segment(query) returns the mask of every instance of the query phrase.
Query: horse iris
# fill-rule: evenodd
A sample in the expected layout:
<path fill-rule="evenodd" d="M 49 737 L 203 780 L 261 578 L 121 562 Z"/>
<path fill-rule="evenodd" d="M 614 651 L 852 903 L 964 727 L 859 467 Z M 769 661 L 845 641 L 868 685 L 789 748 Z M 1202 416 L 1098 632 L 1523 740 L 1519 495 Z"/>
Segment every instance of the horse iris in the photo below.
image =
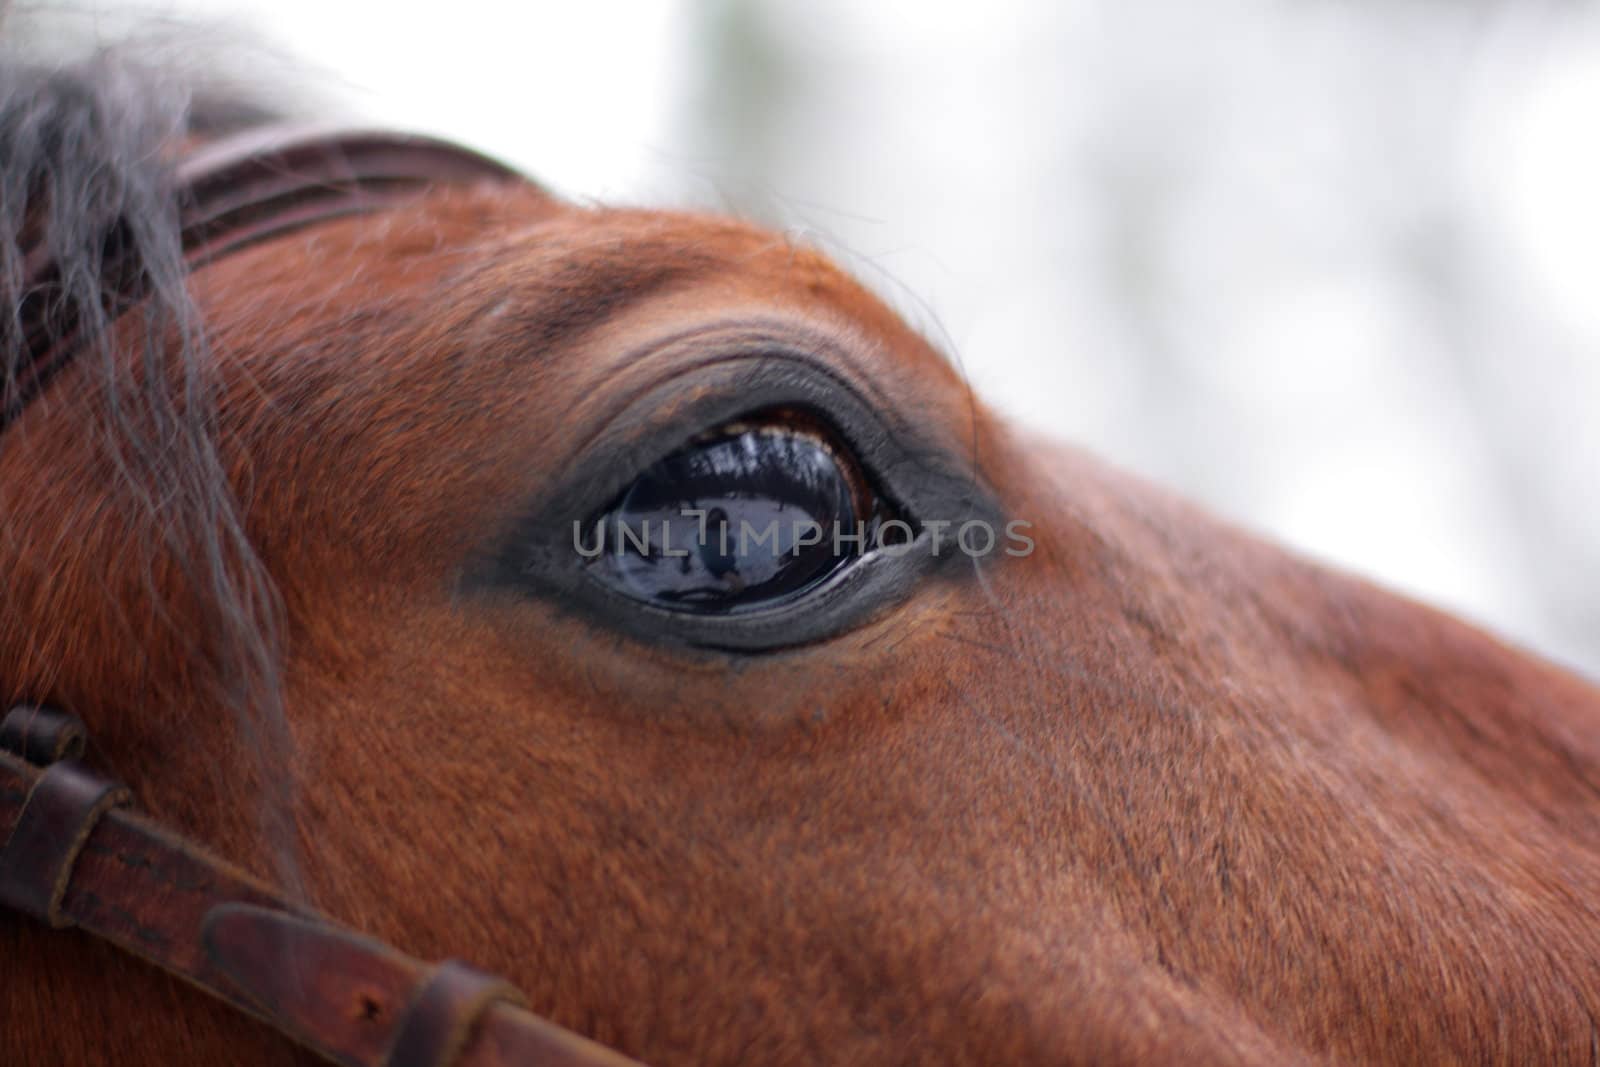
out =
<path fill-rule="evenodd" d="M 817 427 L 788 420 L 770 424 L 735 423 L 668 456 L 640 475 L 587 533 L 589 564 L 598 578 L 634 599 L 681 611 L 711 613 L 765 606 L 803 593 L 859 554 L 869 535 L 874 498 L 856 466 Z"/>

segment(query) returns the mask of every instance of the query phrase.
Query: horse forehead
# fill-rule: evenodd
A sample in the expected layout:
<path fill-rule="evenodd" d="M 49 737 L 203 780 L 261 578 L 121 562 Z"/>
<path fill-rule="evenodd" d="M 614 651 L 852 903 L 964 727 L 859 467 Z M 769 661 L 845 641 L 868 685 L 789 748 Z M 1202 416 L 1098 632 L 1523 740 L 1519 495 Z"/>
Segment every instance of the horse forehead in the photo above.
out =
<path fill-rule="evenodd" d="M 678 211 L 568 207 L 564 211 L 534 220 L 532 225 L 510 232 L 517 251 L 536 263 L 548 262 L 551 253 L 603 270 L 632 266 L 663 268 L 688 267 L 709 272 L 725 271 L 754 286 L 765 285 L 776 291 L 791 290 L 855 301 L 866 297 L 865 290 L 822 251 L 789 232 L 781 232 L 733 217 Z"/>
<path fill-rule="evenodd" d="M 323 370 L 347 371 L 361 363 L 414 363 L 417 353 L 444 352 L 465 337 L 493 337 L 525 354 L 559 359 L 567 341 L 597 326 L 611 326 L 657 298 L 671 297 L 678 311 L 716 316 L 767 308 L 843 326 L 867 343 L 858 346 L 862 358 L 948 371 L 944 360 L 890 308 L 822 251 L 783 234 L 735 219 L 692 213 L 586 207 L 558 202 L 535 190 L 445 190 L 376 217 L 343 220 L 215 263 L 195 276 L 195 288 L 208 324 L 251 377 L 267 362 L 296 367 L 282 352 L 327 347 L 337 339 L 341 357 Z"/>
<path fill-rule="evenodd" d="M 573 209 L 512 232 L 497 248 L 493 233 L 483 239 L 487 254 L 477 284 L 512 299 L 527 291 L 564 287 L 581 294 L 586 287 L 594 304 L 607 304 L 615 293 L 637 286 L 690 294 L 708 314 L 726 306 L 764 303 L 848 322 L 863 334 L 885 342 L 883 352 L 921 359 L 932 352 L 892 309 L 822 250 L 797 236 L 728 217 L 679 212 Z"/>
<path fill-rule="evenodd" d="M 742 221 L 694 214 L 586 208 L 514 191 L 478 191 L 431 196 L 381 216 L 345 220 L 214 263 L 194 276 L 195 290 L 217 349 L 225 419 L 269 431 L 273 440 L 312 440 L 322 428 L 344 438 L 364 423 L 370 439 L 392 421 L 441 433 L 462 431 L 462 404 L 499 410 L 507 421 L 553 426 L 566 419 L 561 393 L 604 398 L 620 387 L 615 377 L 671 334 L 739 322 L 807 327 L 819 341 L 812 356 L 923 409 L 931 404 L 953 421 L 971 419 L 969 406 L 942 402 L 964 391 L 949 362 L 883 303 L 821 252 Z M 392 433 L 386 450 L 418 442 L 418 433 Z M 476 431 L 485 443 L 497 435 L 485 424 Z M 440 441 L 429 437 L 424 450 L 434 454 Z"/>

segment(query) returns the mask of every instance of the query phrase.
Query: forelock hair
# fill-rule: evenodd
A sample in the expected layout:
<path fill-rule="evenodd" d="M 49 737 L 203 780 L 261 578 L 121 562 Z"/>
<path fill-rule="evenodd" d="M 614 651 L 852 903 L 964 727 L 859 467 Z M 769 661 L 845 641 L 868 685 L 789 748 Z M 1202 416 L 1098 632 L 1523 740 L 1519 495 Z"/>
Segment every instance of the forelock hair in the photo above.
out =
<path fill-rule="evenodd" d="M 287 750 L 279 696 L 279 611 L 267 574 L 246 536 L 241 509 L 218 453 L 205 333 L 189 294 L 179 227 L 175 166 L 183 145 L 259 120 L 266 110 L 225 96 L 208 97 L 125 49 L 97 50 L 69 64 L 18 60 L 15 42 L 0 43 L 0 386 L 0 396 L 12 397 L 29 361 L 18 310 L 28 282 L 24 257 L 47 254 L 61 280 L 48 312 L 60 333 L 70 321 L 72 357 L 83 369 L 55 380 L 52 388 L 95 389 L 104 413 L 91 432 L 103 435 L 121 493 L 132 503 L 145 544 L 133 547 L 149 577 L 151 596 L 181 597 L 184 611 L 161 614 L 185 631 L 171 635 L 188 656 L 186 678 L 237 714 L 246 744 L 263 755 Z M 107 307 L 107 237 L 117 231 L 116 256 L 143 277 L 148 292 L 112 334 L 115 306 Z M 163 589 L 156 589 L 156 570 L 163 570 Z"/>

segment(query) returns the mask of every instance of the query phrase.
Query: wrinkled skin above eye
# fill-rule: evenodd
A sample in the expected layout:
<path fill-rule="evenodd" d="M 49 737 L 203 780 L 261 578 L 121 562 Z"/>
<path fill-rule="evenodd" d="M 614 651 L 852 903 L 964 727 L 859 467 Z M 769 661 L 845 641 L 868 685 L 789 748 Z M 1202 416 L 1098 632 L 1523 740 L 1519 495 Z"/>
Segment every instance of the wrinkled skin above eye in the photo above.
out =
<path fill-rule="evenodd" d="M 671 454 L 638 477 L 611 508 L 589 525 L 580 549 L 597 579 L 638 600 L 681 611 L 713 613 L 773 604 L 802 594 L 860 554 L 863 534 L 876 522 L 874 497 L 857 465 L 816 426 L 787 422 L 736 423 Z"/>

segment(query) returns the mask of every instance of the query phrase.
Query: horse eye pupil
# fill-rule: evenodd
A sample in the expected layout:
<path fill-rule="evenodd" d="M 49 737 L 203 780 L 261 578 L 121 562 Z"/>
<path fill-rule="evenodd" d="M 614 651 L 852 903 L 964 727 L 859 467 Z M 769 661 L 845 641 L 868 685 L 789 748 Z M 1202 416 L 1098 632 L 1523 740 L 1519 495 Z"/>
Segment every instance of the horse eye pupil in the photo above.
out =
<path fill-rule="evenodd" d="M 872 512 L 871 494 L 851 460 L 818 432 L 781 424 L 731 427 L 673 453 L 640 475 L 594 524 L 590 538 L 602 548 L 587 561 L 597 578 L 634 599 L 679 611 L 713 613 L 767 606 L 802 593 L 860 554 L 865 541 L 857 537 Z"/>

